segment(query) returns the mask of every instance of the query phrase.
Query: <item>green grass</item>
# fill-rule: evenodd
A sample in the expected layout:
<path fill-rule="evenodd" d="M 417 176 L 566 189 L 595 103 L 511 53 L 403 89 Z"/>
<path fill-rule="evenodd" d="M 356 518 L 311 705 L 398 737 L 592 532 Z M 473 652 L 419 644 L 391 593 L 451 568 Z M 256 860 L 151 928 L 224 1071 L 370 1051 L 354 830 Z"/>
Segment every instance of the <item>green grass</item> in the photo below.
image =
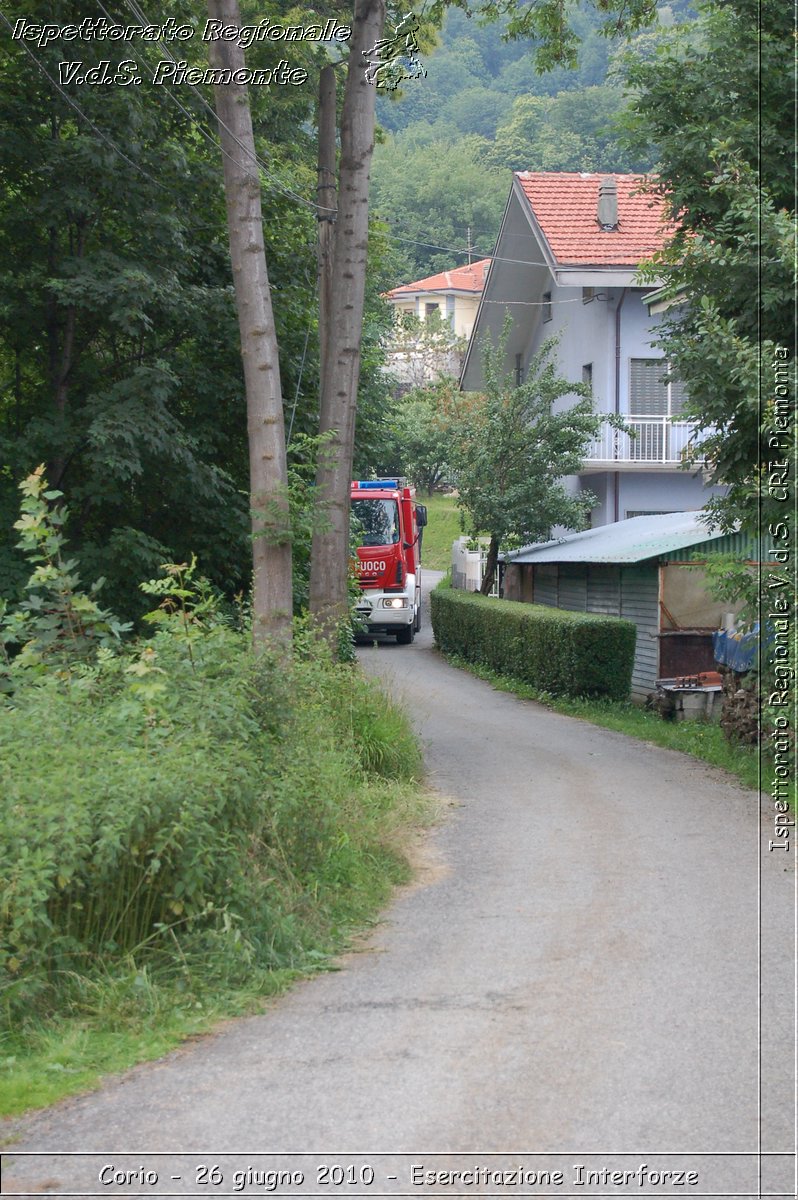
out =
<path fill-rule="evenodd" d="M 379 808 L 372 812 L 373 825 L 379 827 L 379 845 L 372 844 L 364 862 L 348 865 L 347 878 L 341 878 L 335 901 L 317 914 L 304 913 L 302 920 L 314 927 L 313 945 L 297 952 L 293 968 L 253 969 L 245 985 L 235 987 L 213 980 L 204 988 L 196 969 L 181 971 L 179 951 L 172 961 L 151 970 L 133 960 L 112 965 L 107 974 L 96 970 L 90 975 L 74 974 L 60 989 L 61 1012 L 29 1018 L 19 1029 L 0 1035 L 0 1116 L 13 1117 L 97 1088 L 105 1077 L 160 1058 L 187 1041 L 209 1034 L 226 1019 L 258 1013 L 299 979 L 336 968 L 334 956 L 345 949 L 353 937 L 374 923 L 395 887 L 408 881 L 412 874 L 403 851 L 409 835 L 432 820 L 433 799 L 420 788 L 381 781 Z"/>
<path fill-rule="evenodd" d="M 451 545 L 462 533 L 456 497 L 436 494 L 428 498 L 420 495 L 419 500 L 428 506 L 428 526 L 424 529 L 422 553 L 422 566 L 434 570 L 447 571 L 451 565 Z"/>
<path fill-rule="evenodd" d="M 224 1018 L 257 1011 L 299 976 L 334 968 L 332 957 L 369 924 L 410 871 L 403 851 L 410 834 L 429 821 L 431 801 L 420 786 L 421 752 L 405 712 L 353 667 L 333 662 L 323 647 L 297 633 L 293 663 L 263 654 L 253 666 L 246 637 L 216 626 L 194 640 L 192 662 L 181 640 L 165 629 L 147 644 L 159 665 L 158 692 L 142 674 L 124 669 L 139 662 L 139 651 L 76 676 L 68 688 L 58 678 L 19 682 L 11 703 L 0 707 L 0 867 L 0 1115 L 15 1115 L 96 1086 L 103 1076 L 163 1055 L 181 1042 L 209 1031 Z M 140 894 L 152 899 L 137 912 Z"/>
<path fill-rule="evenodd" d="M 727 771 L 747 787 L 758 788 L 759 758 L 753 748 L 735 746 L 727 740 L 719 725 L 704 721 L 667 722 L 655 713 L 649 712 L 630 702 L 564 698 L 538 691 L 521 681 L 498 673 L 486 667 L 468 662 L 458 656 L 446 655 L 447 661 L 490 683 L 498 690 L 510 692 L 522 698 L 542 703 L 554 711 L 598 725 L 659 746 L 685 753 Z"/>
<path fill-rule="evenodd" d="M 133 967 L 128 974 L 104 981 L 81 979 L 82 1004 L 74 1000 L 75 1011 L 47 1021 L 31 1023 L 20 1036 L 4 1038 L 0 1056 L 0 1115 L 13 1116 L 50 1105 L 66 1097 L 96 1088 L 105 1076 L 163 1056 L 183 1042 L 207 1033 L 224 1018 L 260 1011 L 266 998 L 286 988 L 300 973 L 296 971 L 261 972 L 250 988 L 202 997 L 147 978 L 142 986 L 142 973 Z"/>

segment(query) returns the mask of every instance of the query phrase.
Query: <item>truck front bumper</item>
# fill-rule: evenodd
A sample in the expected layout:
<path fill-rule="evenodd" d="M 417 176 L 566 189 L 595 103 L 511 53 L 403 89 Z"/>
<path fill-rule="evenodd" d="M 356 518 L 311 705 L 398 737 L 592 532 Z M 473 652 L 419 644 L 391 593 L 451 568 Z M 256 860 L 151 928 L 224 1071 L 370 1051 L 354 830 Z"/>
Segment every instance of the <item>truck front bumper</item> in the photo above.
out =
<path fill-rule="evenodd" d="M 370 632 L 382 632 L 391 633 L 412 624 L 415 616 L 413 600 L 405 594 L 377 592 L 368 591 L 363 593 L 355 608 L 357 615 Z"/>

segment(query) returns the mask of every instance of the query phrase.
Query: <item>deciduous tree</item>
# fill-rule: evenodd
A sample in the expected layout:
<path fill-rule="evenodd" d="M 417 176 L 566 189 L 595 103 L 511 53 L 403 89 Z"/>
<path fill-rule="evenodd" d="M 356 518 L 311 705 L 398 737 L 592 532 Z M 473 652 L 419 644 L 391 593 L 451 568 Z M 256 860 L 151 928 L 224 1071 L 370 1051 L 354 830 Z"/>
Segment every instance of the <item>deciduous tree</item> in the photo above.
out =
<path fill-rule="evenodd" d="M 716 517 L 728 526 L 742 519 L 750 529 L 779 517 L 781 505 L 771 502 L 764 473 L 775 449 L 794 462 L 794 441 L 788 437 L 779 445 L 770 445 L 777 382 L 786 387 L 788 408 L 794 406 L 795 239 L 793 178 L 794 132 L 792 59 L 793 13 L 779 0 L 703 3 L 697 27 L 673 30 L 650 61 L 631 60 L 627 72 L 633 92 L 628 136 L 633 143 L 652 138 L 659 150 L 658 185 L 681 228 L 650 271 L 666 280 L 665 295 L 677 302 L 667 316 L 661 343 L 690 394 L 685 409 L 704 433 L 698 452 L 709 457 L 717 481 L 730 485 L 729 496 L 713 505 Z"/>
<path fill-rule="evenodd" d="M 596 436 L 605 417 L 595 413 L 589 387 L 561 379 L 552 360 L 553 342 L 547 341 L 529 364 L 526 381 L 517 387 L 512 375 L 502 372 L 507 325 L 498 348 L 484 348 L 485 392 L 453 394 L 448 407 L 448 427 L 451 440 L 450 459 L 468 532 L 475 536 L 485 532 L 491 537 L 481 591 L 487 595 L 492 589 L 500 549 L 512 538 L 515 545 L 548 539 L 553 526 L 582 529 L 596 500 L 588 492 L 569 493 L 563 477 L 576 474 L 581 467 L 588 444 Z M 558 404 L 571 395 L 576 398 L 570 406 Z"/>
<path fill-rule="evenodd" d="M 331 636 L 348 611 L 349 500 L 360 367 L 362 328 L 365 298 L 368 238 L 369 174 L 375 131 L 375 86 L 366 79 L 364 54 L 382 37 L 385 23 L 385 0 L 356 0 L 341 123 L 341 143 L 332 273 L 334 282 L 335 308 L 328 325 L 324 375 L 320 382 L 320 434 L 327 439 L 324 454 L 320 457 L 316 481 L 319 523 L 313 539 L 310 585 L 310 608 L 319 625 Z"/>

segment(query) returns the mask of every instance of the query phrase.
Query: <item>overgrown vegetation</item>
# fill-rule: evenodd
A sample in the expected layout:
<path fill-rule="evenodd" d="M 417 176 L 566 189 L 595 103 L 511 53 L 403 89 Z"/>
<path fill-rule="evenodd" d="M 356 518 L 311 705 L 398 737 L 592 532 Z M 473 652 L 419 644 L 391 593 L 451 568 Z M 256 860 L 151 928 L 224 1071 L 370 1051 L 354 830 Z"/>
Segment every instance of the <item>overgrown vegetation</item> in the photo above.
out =
<path fill-rule="evenodd" d="M 601 695 L 617 700 L 629 697 L 635 641 L 635 626 L 629 621 L 596 614 L 567 612 L 542 606 L 497 600 L 440 586 L 431 593 L 432 623 L 436 641 L 445 654 L 455 654 L 521 680 L 551 694 L 577 697 Z"/>
<path fill-rule="evenodd" d="M 730 485 L 727 494 L 708 505 L 724 528 L 771 529 L 784 518 L 785 498 L 768 476 L 776 464 L 794 480 L 796 468 L 796 440 L 790 417 L 795 399 L 794 304 L 783 301 L 795 291 L 795 191 L 790 167 L 794 153 L 794 81 L 792 63 L 783 50 L 794 38 L 793 13 L 778 0 L 735 0 L 734 4 L 701 0 L 695 25 L 671 30 L 654 55 L 627 57 L 631 105 L 626 119 L 628 143 L 640 147 L 656 142 L 658 187 L 679 227 L 668 245 L 652 260 L 645 279 L 664 283 L 663 294 L 677 301 L 667 314 L 657 340 L 687 390 L 683 416 L 695 421 L 701 436 L 694 441 L 694 456 L 709 461 L 715 481 Z"/>
<path fill-rule="evenodd" d="M 12 1069 L 12 1081 L 0 1089 L 0 1110 L 11 1111 L 61 1095 L 99 1070 L 155 1052 L 214 1013 L 250 1003 L 289 973 L 319 965 L 353 925 L 369 916 L 404 870 L 394 837 L 402 823 L 419 818 L 420 753 L 405 716 L 392 702 L 299 625 L 292 659 L 276 653 L 251 654 L 245 623 L 226 615 L 192 563 L 172 565 L 142 589 L 159 604 L 149 617 L 151 636 L 128 642 L 68 641 L 62 635 L 89 600 L 74 581 L 65 604 L 49 612 L 42 596 L 65 569 L 46 502 L 58 500 L 38 474 L 27 481 L 28 493 L 40 491 L 37 533 L 24 521 L 24 535 L 52 553 L 44 580 L 39 563 L 28 585 L 29 605 L 50 640 L 36 648 L 42 629 L 7 621 L 6 636 L 8 691 L 0 708 L 0 880 L 0 1060 Z M 52 1069 L 53 1030 L 70 1051 L 69 1075 Z M 126 1050 L 102 1043 L 119 1018 L 131 1037 Z M 172 1008 L 165 1035 L 152 1036 L 151 1022 Z"/>

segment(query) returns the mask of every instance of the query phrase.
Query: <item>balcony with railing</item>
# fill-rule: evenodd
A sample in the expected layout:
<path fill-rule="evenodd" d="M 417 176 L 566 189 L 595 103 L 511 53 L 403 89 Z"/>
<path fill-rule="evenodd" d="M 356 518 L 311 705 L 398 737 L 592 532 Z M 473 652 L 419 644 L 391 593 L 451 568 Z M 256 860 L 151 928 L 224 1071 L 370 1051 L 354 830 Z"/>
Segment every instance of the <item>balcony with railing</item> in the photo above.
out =
<path fill-rule="evenodd" d="M 697 443 L 697 433 L 694 422 L 675 420 L 668 416 L 641 416 L 633 415 L 622 415 L 629 432 L 624 432 L 607 425 L 603 426 L 599 436 L 588 449 L 582 474 L 605 470 L 639 470 L 674 469 L 680 466 L 688 447 L 691 455 Z"/>

